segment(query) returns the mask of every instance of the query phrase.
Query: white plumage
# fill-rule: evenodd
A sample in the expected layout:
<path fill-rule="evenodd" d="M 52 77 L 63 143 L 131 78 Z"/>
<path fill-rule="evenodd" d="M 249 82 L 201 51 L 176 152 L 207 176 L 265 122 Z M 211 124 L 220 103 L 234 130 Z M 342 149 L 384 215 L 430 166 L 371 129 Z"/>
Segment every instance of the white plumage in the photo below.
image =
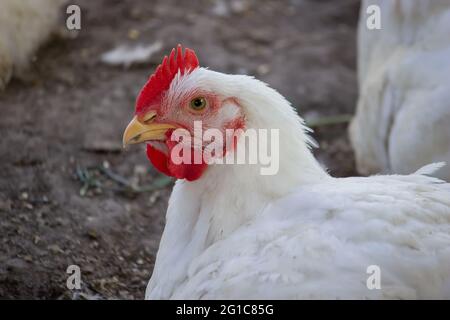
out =
<path fill-rule="evenodd" d="M 48 37 L 55 26 L 58 17 L 59 7 L 64 0 L 0 0 L 0 90 L 4 87 L 13 75 L 22 72 L 27 66 L 32 56 L 36 50 Z"/>
<path fill-rule="evenodd" d="M 180 298 L 185 299 L 239 299 L 378 298 L 450 298 L 450 185 L 435 178 L 425 177 L 440 165 L 431 165 L 412 175 L 336 178 L 330 177 L 319 165 L 310 152 L 303 122 L 290 105 L 281 95 L 258 80 L 245 76 L 227 75 L 200 68 L 172 83 L 168 95 L 182 94 L 171 90 L 201 90 L 214 93 L 224 98 L 235 97 L 245 114 L 247 128 L 280 128 L 280 171 L 274 176 L 259 175 L 259 165 L 211 165 L 200 179 L 192 182 L 178 179 L 170 199 L 165 226 L 152 277 L 147 288 L 146 299 Z M 366 285 L 367 269 L 372 264 L 381 268 L 381 290 L 369 290 Z"/>
<path fill-rule="evenodd" d="M 439 161 L 450 161 L 450 1 L 444 0 L 364 0 L 361 5 L 358 40 L 358 67 L 359 97 L 356 115 L 350 127 L 350 135 L 355 152 L 358 170 L 363 174 L 368 174 L 382 172 L 409 173 L 428 163 Z M 366 8 L 373 3 L 381 8 L 381 30 L 369 30 L 366 26 Z M 450 180 L 450 166 L 445 166 L 436 175 L 443 179 Z"/>

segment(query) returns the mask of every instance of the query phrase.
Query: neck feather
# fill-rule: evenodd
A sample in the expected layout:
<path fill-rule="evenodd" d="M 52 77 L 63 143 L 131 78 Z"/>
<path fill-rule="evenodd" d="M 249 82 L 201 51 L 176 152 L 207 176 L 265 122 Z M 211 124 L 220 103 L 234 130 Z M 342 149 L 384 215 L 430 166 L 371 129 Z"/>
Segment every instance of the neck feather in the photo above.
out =
<path fill-rule="evenodd" d="M 310 150 L 310 142 L 302 120 L 282 96 L 261 82 L 249 77 L 241 76 L 228 76 L 240 78 L 234 83 L 240 83 L 235 88 L 237 97 L 246 114 L 246 127 L 257 129 L 279 129 L 279 171 L 274 175 L 260 175 L 261 165 L 242 164 L 224 165 L 211 165 L 200 179 L 193 182 L 177 181 L 170 200 L 164 233 L 161 241 L 153 276 L 149 283 L 146 296 L 150 298 L 170 298 L 174 289 L 184 281 L 190 262 L 213 243 L 224 238 L 239 227 L 256 218 L 270 202 L 291 192 L 299 185 L 316 183 L 330 178 L 314 158 Z M 233 81 L 227 86 L 229 93 L 233 91 Z M 221 79 L 222 85 L 231 79 L 226 77 Z"/>

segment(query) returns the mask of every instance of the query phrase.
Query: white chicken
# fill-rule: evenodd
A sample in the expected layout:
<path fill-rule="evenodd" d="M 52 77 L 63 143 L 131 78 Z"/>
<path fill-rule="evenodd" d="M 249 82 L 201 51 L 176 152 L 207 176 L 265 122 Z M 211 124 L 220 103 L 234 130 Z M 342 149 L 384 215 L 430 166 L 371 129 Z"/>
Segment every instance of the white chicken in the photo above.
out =
<path fill-rule="evenodd" d="M 359 97 L 356 114 L 350 126 L 350 136 L 355 152 L 358 171 L 363 174 L 383 173 L 409 173 L 428 163 L 439 161 L 450 161 L 450 2 L 446 0 L 365 0 L 361 5 L 358 40 L 358 69 Z M 368 6 L 374 4 L 380 6 L 381 22 L 381 30 L 369 30 L 366 25 L 366 21 L 369 16 L 366 12 Z M 450 166 L 445 166 L 435 173 L 438 177 L 450 181 Z"/>
<path fill-rule="evenodd" d="M 279 93 L 262 82 L 248 76 L 223 74 L 199 67 L 194 51 L 178 47 L 158 68 L 142 90 L 137 100 L 135 116 L 124 132 L 124 144 L 146 142 L 148 158 L 161 172 L 178 178 L 169 202 L 165 226 L 152 276 L 146 291 L 146 298 L 153 299 L 379 299 L 450 298 L 450 185 L 438 179 L 424 176 L 439 168 L 440 164 L 430 165 L 413 174 L 369 177 L 334 178 L 324 171 L 312 155 L 303 121 Z M 192 133 L 193 121 L 199 120 L 207 127 L 212 128 L 279 129 L 279 172 L 274 175 L 260 175 L 261 164 L 177 164 L 172 160 L 174 147 L 170 131 L 180 127 Z M 366 283 L 374 266 L 380 270 L 380 288 L 374 289 Z M 239 136 L 235 148 L 247 142 Z"/>
<path fill-rule="evenodd" d="M 57 20 L 60 6 L 64 0 L 0 0 L 0 90 L 5 87 L 13 74 L 20 73 L 24 71 L 36 50 L 48 37 L 54 28 Z"/>

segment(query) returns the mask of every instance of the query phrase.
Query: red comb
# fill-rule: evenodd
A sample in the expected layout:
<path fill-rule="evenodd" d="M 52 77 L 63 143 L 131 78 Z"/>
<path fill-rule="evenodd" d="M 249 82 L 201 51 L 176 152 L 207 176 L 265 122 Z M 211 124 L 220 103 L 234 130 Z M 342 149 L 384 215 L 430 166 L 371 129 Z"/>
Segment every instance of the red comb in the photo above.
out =
<path fill-rule="evenodd" d="M 170 84 L 179 70 L 182 75 L 190 72 L 199 66 L 199 62 L 194 51 L 186 47 L 183 57 L 182 46 L 178 45 L 176 49 L 172 49 L 169 57 L 165 56 L 162 63 L 157 68 L 142 89 L 136 101 L 136 113 L 140 113 L 145 110 L 146 107 L 150 106 L 152 102 L 160 98 L 163 93 L 169 88 Z"/>

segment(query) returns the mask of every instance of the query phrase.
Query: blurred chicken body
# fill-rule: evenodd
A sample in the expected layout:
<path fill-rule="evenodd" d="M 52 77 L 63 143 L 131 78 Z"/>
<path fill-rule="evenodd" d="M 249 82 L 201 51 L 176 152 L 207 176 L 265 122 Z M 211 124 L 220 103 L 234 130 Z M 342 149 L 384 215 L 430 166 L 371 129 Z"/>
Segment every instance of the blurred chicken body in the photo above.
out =
<path fill-rule="evenodd" d="M 252 77 L 219 73 L 199 67 L 195 54 L 187 49 L 183 56 L 180 46 L 157 70 L 142 90 L 137 100 L 136 115 L 124 133 L 124 144 L 149 142 L 147 153 L 151 162 L 162 172 L 178 178 L 169 202 L 165 227 L 152 276 L 146 291 L 147 299 L 366 299 L 450 298 L 450 185 L 435 178 L 426 177 L 441 165 L 430 165 L 413 174 L 369 177 L 333 178 L 324 171 L 312 155 L 303 121 L 279 93 Z M 177 127 L 192 130 L 192 121 L 201 119 L 206 127 L 221 129 L 245 125 L 246 129 L 279 128 L 280 169 L 276 175 L 260 175 L 260 165 L 227 165 L 213 164 L 201 166 L 173 164 L 170 156 L 171 142 L 165 132 Z M 371 265 L 381 269 L 381 289 L 370 290 L 367 284 Z M 246 143 L 241 137 L 236 145 Z"/>
<path fill-rule="evenodd" d="M 14 74 L 22 72 L 27 66 L 36 50 L 48 37 L 54 28 L 58 17 L 59 8 L 63 0 L 0 0 L 0 89 L 4 88 L 12 76 Z"/>
<path fill-rule="evenodd" d="M 450 2 L 446 0 L 364 0 L 361 6 L 358 40 L 358 68 L 359 96 L 356 115 L 350 126 L 350 136 L 356 155 L 358 169 L 363 175 L 381 172 L 409 173 L 428 163 L 439 161 L 450 162 Z M 369 30 L 366 26 L 366 8 L 372 4 L 380 5 L 381 12 L 381 30 Z M 450 166 L 445 166 L 435 174 L 439 177 L 450 182 Z"/>

